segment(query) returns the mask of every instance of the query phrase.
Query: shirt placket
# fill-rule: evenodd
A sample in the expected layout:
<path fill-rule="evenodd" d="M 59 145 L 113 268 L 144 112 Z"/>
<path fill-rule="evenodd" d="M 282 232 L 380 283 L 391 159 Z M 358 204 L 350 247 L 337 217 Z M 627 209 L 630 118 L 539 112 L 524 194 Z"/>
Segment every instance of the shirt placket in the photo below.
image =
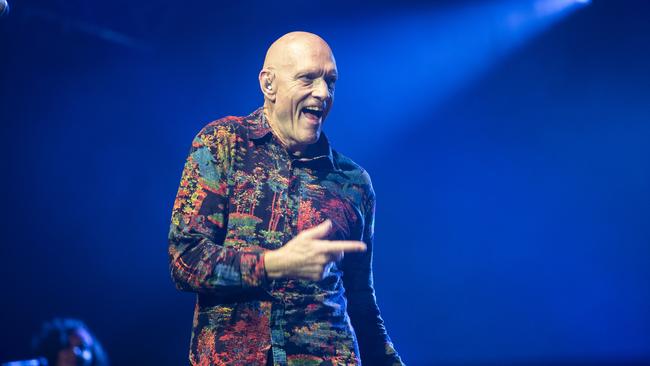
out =
<path fill-rule="evenodd" d="M 286 298 L 280 295 L 273 301 L 271 311 L 271 338 L 273 361 L 274 365 L 279 366 L 287 365 L 287 357 L 285 349 L 285 331 L 288 322 L 285 316 L 286 302 Z M 290 237 L 295 237 L 297 228 L 297 221 L 298 213 L 300 180 L 293 162 L 286 150 L 282 149 L 281 157 L 286 164 L 285 178 L 287 179 L 286 201 L 293 209 L 286 210 L 284 224 L 286 227 L 283 229 L 290 232 Z M 276 292 L 279 286 L 284 286 L 286 280 L 275 281 L 274 279 L 271 283 L 272 292 Z"/>

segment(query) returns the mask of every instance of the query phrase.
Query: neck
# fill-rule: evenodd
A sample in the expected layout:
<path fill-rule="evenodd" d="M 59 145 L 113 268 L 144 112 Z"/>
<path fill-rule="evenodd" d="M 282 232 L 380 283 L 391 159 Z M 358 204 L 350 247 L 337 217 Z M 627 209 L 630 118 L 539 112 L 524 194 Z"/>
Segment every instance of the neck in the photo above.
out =
<path fill-rule="evenodd" d="M 284 137 L 281 132 L 280 128 L 276 124 L 273 112 L 267 103 L 265 102 L 263 110 L 264 115 L 271 129 L 272 133 L 279 141 L 284 148 L 292 155 L 296 157 L 301 157 L 304 153 L 306 147 L 293 143 Z"/>

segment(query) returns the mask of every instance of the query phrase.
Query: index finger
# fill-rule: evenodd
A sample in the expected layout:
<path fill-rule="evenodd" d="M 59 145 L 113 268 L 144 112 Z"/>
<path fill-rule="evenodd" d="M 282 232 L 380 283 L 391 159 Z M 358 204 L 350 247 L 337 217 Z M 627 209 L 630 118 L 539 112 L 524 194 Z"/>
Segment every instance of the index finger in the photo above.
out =
<path fill-rule="evenodd" d="M 318 241 L 320 248 L 321 252 L 328 254 L 338 252 L 359 252 L 366 251 L 367 247 L 366 244 L 360 241 L 342 241 L 344 240 L 334 241 L 322 240 Z"/>

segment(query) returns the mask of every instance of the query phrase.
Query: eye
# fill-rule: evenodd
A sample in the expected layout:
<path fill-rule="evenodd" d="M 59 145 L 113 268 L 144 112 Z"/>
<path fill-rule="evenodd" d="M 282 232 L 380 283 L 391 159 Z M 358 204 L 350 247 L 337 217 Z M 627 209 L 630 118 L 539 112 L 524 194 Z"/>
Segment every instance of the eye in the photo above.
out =
<path fill-rule="evenodd" d="M 338 79 L 331 77 L 333 78 L 327 78 L 326 81 L 327 84 L 330 89 L 334 89 L 335 84 L 337 80 Z"/>
<path fill-rule="evenodd" d="M 304 74 L 306 75 L 299 76 L 298 79 L 302 82 L 309 84 L 313 82 L 314 78 L 313 76 L 309 74 Z"/>

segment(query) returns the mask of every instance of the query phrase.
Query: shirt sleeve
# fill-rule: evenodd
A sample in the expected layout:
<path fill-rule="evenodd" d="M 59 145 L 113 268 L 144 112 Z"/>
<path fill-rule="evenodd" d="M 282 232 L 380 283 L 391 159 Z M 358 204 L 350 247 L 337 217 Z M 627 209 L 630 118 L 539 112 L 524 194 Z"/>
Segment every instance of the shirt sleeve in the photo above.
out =
<path fill-rule="evenodd" d="M 211 124 L 205 127 L 195 138 L 185 163 L 178 192 L 174 203 L 169 234 L 169 255 L 171 276 L 177 288 L 184 291 L 199 292 L 235 292 L 245 289 L 266 287 L 267 283 L 266 274 L 262 252 L 249 249 L 239 249 L 223 246 L 227 231 L 229 186 L 228 181 L 236 156 L 236 149 L 238 137 L 232 126 Z"/>
<path fill-rule="evenodd" d="M 362 364 L 382 366 L 387 365 L 403 365 L 386 331 L 376 300 L 373 284 L 372 261 L 374 230 L 375 199 L 374 192 L 370 187 L 370 193 L 365 203 L 365 217 L 362 240 L 367 244 L 367 251 L 360 253 L 347 253 L 344 258 L 344 280 L 345 292 L 348 302 L 348 313 L 356 335 L 359 347 Z"/>

